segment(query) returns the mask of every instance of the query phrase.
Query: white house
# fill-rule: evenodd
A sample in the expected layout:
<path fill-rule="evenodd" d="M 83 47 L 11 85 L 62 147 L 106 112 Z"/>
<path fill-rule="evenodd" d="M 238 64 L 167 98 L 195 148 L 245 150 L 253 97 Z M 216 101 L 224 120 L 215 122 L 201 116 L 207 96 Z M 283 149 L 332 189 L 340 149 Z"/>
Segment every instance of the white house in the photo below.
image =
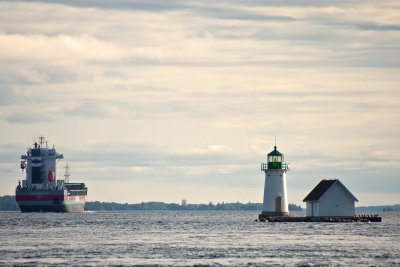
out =
<path fill-rule="evenodd" d="M 344 217 L 355 216 L 355 202 L 359 200 L 337 179 L 333 180 L 322 180 L 306 197 L 302 202 L 306 202 L 306 216 L 315 217 Z"/>

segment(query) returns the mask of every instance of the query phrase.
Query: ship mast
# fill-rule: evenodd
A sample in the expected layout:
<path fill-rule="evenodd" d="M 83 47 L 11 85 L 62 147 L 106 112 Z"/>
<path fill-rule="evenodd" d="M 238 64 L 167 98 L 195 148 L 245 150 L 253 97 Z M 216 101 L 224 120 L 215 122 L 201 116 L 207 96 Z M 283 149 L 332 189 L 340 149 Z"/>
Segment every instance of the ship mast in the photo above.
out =
<path fill-rule="evenodd" d="M 39 139 L 40 147 L 43 147 L 43 142 L 44 144 L 45 140 L 44 136 L 40 136 Z"/>
<path fill-rule="evenodd" d="M 69 179 L 70 175 L 69 172 L 70 166 L 69 168 L 68 162 L 65 167 L 65 172 L 64 177 L 65 183 L 69 183 Z"/>

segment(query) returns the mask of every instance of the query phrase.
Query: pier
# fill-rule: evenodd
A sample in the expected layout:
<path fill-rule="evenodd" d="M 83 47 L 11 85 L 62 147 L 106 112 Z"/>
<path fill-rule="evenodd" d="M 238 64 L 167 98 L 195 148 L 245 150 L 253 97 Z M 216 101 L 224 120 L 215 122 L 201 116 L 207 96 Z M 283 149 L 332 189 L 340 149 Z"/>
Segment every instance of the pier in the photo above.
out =
<path fill-rule="evenodd" d="M 362 215 L 350 217 L 301 217 L 279 216 L 266 216 L 262 214 L 260 214 L 258 219 L 256 219 L 256 221 L 263 222 L 319 222 L 336 223 L 340 223 L 363 222 L 381 222 L 383 218 L 378 215 Z"/>

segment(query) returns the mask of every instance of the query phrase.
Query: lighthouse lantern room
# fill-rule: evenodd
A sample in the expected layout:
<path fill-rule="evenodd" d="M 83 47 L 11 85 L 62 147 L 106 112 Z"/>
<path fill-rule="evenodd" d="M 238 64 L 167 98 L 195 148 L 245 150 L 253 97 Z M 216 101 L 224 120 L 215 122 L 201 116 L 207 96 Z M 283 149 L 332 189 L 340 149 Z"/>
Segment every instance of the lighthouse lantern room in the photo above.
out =
<path fill-rule="evenodd" d="M 284 162 L 284 155 L 278 151 L 276 146 L 274 146 L 274 150 L 267 155 L 267 163 L 261 163 L 261 169 L 265 174 L 265 183 L 264 192 L 263 207 L 262 214 L 260 214 L 260 217 L 280 216 L 289 216 L 288 204 L 287 195 L 286 176 L 286 172 L 289 171 L 289 165 Z"/>

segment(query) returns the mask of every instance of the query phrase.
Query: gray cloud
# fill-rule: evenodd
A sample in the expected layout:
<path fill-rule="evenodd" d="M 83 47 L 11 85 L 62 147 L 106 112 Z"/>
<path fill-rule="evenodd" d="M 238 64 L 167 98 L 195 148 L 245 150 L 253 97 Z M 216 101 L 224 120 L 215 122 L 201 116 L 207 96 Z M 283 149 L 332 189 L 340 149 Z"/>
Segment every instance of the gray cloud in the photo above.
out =
<path fill-rule="evenodd" d="M 160 1 L 155 2 L 139 0 L 134 1 L 126 0 L 105 1 L 97 0 L 75 1 L 58 0 L 54 1 L 48 0 L 36 0 L 27 2 L 35 2 L 53 4 L 60 4 L 77 7 L 86 8 L 90 8 L 113 9 L 132 10 L 155 11 L 166 11 L 170 10 L 175 9 L 185 8 L 186 6 L 183 2 L 178 0 L 174 0 L 166 2 Z M 25 2 L 24 0 L 20 2 Z"/>
<path fill-rule="evenodd" d="M 68 83 L 75 82 L 83 78 L 80 74 L 77 73 L 73 70 L 60 66 L 56 65 L 52 65 L 40 64 L 27 61 L 29 62 L 4 62 L 0 63 L 0 69 L 2 70 L 0 74 L 0 81 L 5 84 L 16 85 L 33 85 L 53 83 Z"/>
<path fill-rule="evenodd" d="M 219 19 L 238 20 L 261 21 L 273 21 L 286 22 L 295 21 L 295 18 L 288 16 L 279 15 L 271 14 L 265 15 L 267 14 L 260 14 L 249 12 L 242 10 L 238 10 L 231 8 L 224 8 L 218 7 L 220 8 L 200 7 L 191 7 L 190 11 L 193 11 L 198 14 L 203 16 L 215 18 Z"/>
<path fill-rule="evenodd" d="M 259 20 L 282 21 L 289 21 L 294 20 L 293 18 L 288 16 L 270 15 L 257 14 L 241 10 L 237 10 L 233 8 L 228 8 L 228 2 L 224 8 L 220 7 L 210 7 L 214 2 L 210 1 L 209 3 L 200 5 L 198 1 L 171 1 L 165 2 L 159 1 L 155 2 L 147 1 L 129 1 L 125 0 L 111 1 L 100 1 L 96 0 L 80 1 L 46 1 L 42 0 L 37 2 L 54 4 L 55 3 L 77 7 L 86 8 L 114 9 L 121 10 L 136 10 L 153 12 L 168 11 L 175 11 L 177 10 L 196 13 L 200 15 L 222 19 L 247 20 Z"/>
<path fill-rule="evenodd" d="M 40 113 L 33 111 L 32 111 L 25 113 L 19 112 L 9 115 L 5 118 L 9 123 L 16 124 L 29 124 L 46 123 L 50 123 L 54 121 L 53 117 Z"/>
<path fill-rule="evenodd" d="M 107 111 L 104 105 L 106 105 L 105 104 L 94 102 L 96 101 L 86 101 L 84 100 L 76 106 L 72 108 L 68 109 L 66 109 L 64 113 L 68 115 L 82 116 L 92 118 L 101 118 L 107 116 Z"/>
<path fill-rule="evenodd" d="M 163 148 L 150 145 L 139 144 L 129 145 L 122 147 L 118 145 L 110 143 L 106 143 L 102 144 L 99 144 L 89 150 L 75 151 L 68 151 L 68 158 L 72 158 L 74 161 L 87 162 L 94 162 L 100 165 L 109 164 L 121 166 L 136 166 L 159 167 L 171 167 L 178 166 L 199 167 L 232 164 L 243 164 L 248 163 L 248 160 L 240 156 L 236 156 L 226 152 L 213 151 L 212 149 L 206 147 L 198 151 L 193 151 L 189 150 L 178 151 L 171 148 Z"/>
<path fill-rule="evenodd" d="M 106 9 L 130 9 L 150 11 L 167 11 L 173 9 L 184 9 L 191 8 L 212 6 L 216 4 L 215 1 L 209 0 L 200 2 L 193 0 L 186 1 L 174 0 L 166 2 L 162 1 L 153 2 L 144 0 L 117 0 L 113 1 L 91 0 L 82 1 L 72 0 L 74 1 L 58 0 L 54 1 L 48 0 L 36 0 L 32 1 L 26 0 L 18 0 L 18 2 L 36 2 L 52 4 L 56 3 L 78 7 L 94 7 Z M 249 0 L 244 1 L 236 1 L 237 4 L 253 7 L 263 7 L 267 6 L 278 7 L 308 7 L 341 6 L 345 7 L 348 6 L 353 6 L 361 2 L 357 0 L 346 1 L 340 0 L 331 1 L 325 0 L 307 0 L 303 1 L 289 0 L 279 1 L 281 0 L 274 0 L 266 2 L 261 0 Z M 229 6 L 233 2 L 226 0 L 220 1 L 217 4 L 223 6 Z M 365 2 L 376 3 L 375 1 L 363 1 Z"/>
<path fill-rule="evenodd" d="M 25 103 L 27 99 L 27 97 L 23 95 L 18 94 L 14 89 L 8 87 L 0 82 L 0 106 L 5 105 L 13 105 L 19 103 Z"/>
<path fill-rule="evenodd" d="M 362 30 L 371 31 L 400 31 L 400 25 L 389 25 L 379 24 L 368 23 L 364 24 L 360 24 L 356 25 L 357 28 Z"/>
<path fill-rule="evenodd" d="M 15 166 L 19 166 L 17 164 L 19 163 L 20 155 L 19 153 L 24 154 L 24 150 L 27 148 L 22 144 L 16 144 L 10 143 L 8 144 L 0 144 L 0 163 L 15 163 Z"/>

